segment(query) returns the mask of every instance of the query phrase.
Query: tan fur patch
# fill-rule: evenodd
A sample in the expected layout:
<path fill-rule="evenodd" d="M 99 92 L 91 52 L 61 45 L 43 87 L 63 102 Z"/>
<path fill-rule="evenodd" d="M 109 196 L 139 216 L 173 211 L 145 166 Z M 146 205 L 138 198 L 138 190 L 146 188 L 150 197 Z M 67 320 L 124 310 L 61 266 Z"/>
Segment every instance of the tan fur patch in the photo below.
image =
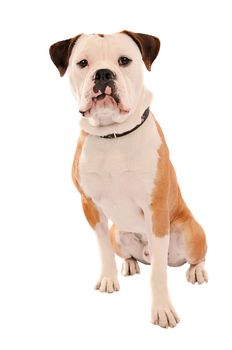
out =
<path fill-rule="evenodd" d="M 117 229 L 115 225 L 113 224 L 111 227 L 109 232 L 111 244 L 114 252 L 119 256 L 122 258 L 126 258 L 125 257 L 122 251 L 120 244 L 117 242 L 116 237 L 117 233 Z"/>
<path fill-rule="evenodd" d="M 83 210 L 84 212 L 88 222 L 93 229 L 95 229 L 96 225 L 100 222 L 100 218 L 99 213 L 96 207 L 91 198 L 88 198 L 84 195 L 82 195 L 81 200 L 82 198 L 82 202 Z"/>
<path fill-rule="evenodd" d="M 155 123 L 162 141 L 162 144 L 158 152 L 159 156 L 158 167 L 155 182 L 155 187 L 152 196 L 152 201 L 150 206 L 152 211 L 153 232 L 156 236 L 161 237 L 171 231 L 179 232 L 184 234 L 187 257 L 188 262 L 192 264 L 196 264 L 204 260 L 207 249 L 205 234 L 202 228 L 194 218 L 191 212 L 186 205 L 182 197 L 177 181 L 175 171 L 172 164 L 169 159 L 169 152 L 161 128 L 157 122 Z"/>
<path fill-rule="evenodd" d="M 82 131 L 81 130 L 78 141 L 74 158 L 73 162 L 71 176 L 72 174 L 72 179 L 77 189 L 81 194 L 82 196 L 83 192 L 80 186 L 80 182 L 78 169 L 79 165 L 79 161 L 84 143 L 88 135 L 86 132 Z"/>
<path fill-rule="evenodd" d="M 179 204 L 175 213 L 174 219 L 171 223 L 171 229 L 177 232 L 184 233 L 185 239 L 185 246 L 187 255 L 187 259 L 190 264 L 197 264 L 204 260 L 206 253 L 207 249 L 206 238 L 203 229 L 194 218 L 192 214 L 185 204 L 180 193 Z"/>
<path fill-rule="evenodd" d="M 158 151 L 159 158 L 158 163 L 157 172 L 155 180 L 155 186 L 153 191 L 152 196 L 150 207 L 152 212 L 152 218 L 153 232 L 156 236 L 161 237 L 165 235 L 169 232 L 169 210 L 168 206 L 169 186 L 169 152 L 162 132 L 160 126 L 156 121 L 156 126 L 162 141 L 162 143 Z"/>
<path fill-rule="evenodd" d="M 78 172 L 79 165 L 79 161 L 84 143 L 88 135 L 85 131 L 81 131 L 78 141 L 73 163 L 72 168 L 72 178 L 75 185 L 81 195 L 82 204 L 85 215 L 91 227 L 94 229 L 99 222 L 100 220 L 100 216 L 98 211 L 96 207 L 91 198 L 88 198 L 85 194 L 80 185 L 79 170 Z"/>

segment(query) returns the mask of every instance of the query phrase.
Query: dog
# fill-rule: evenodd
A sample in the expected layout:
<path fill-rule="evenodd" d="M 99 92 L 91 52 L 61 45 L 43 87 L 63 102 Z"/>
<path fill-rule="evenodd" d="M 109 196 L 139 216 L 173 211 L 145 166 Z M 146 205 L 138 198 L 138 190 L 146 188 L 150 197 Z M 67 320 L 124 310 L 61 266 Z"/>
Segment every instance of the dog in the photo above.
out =
<path fill-rule="evenodd" d="M 186 205 L 182 197 L 173 166 L 169 159 L 169 151 L 162 130 L 149 108 L 152 98 L 152 93 L 145 88 L 143 80 L 143 63 L 150 72 L 153 61 L 157 57 L 160 47 L 160 40 L 154 36 L 125 30 L 112 35 L 96 34 L 81 34 L 69 39 L 57 42 L 50 47 L 50 57 L 62 76 L 68 71 L 72 91 L 79 104 L 80 116 L 80 133 L 72 168 L 72 178 L 77 189 L 80 193 L 84 213 L 89 224 L 96 233 L 100 253 L 101 271 L 96 287 L 99 291 L 111 293 L 119 290 L 115 257 L 115 253 L 123 259 L 122 274 L 126 276 L 133 275 L 140 272 L 138 262 L 151 265 L 151 291 L 152 295 L 151 322 L 164 328 L 175 327 L 180 320 L 172 304 L 167 285 L 167 266 L 180 266 L 187 262 L 190 266 L 186 274 L 187 280 L 193 284 L 207 282 L 208 278 L 204 266 L 207 247 L 205 233 Z M 108 219 L 113 223 L 109 230 Z"/>

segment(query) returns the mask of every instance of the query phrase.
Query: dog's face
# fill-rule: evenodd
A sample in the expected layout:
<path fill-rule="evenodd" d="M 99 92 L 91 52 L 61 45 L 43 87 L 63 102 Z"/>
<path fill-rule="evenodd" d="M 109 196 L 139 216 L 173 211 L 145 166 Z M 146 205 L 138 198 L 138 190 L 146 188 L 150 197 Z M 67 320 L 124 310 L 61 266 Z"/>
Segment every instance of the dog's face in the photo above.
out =
<path fill-rule="evenodd" d="M 134 33 L 126 31 L 110 35 L 97 35 L 99 34 L 87 35 L 83 34 L 71 39 L 66 40 L 53 44 L 50 49 L 50 54 L 53 61 L 59 70 L 62 77 L 68 67 L 69 77 L 73 92 L 79 103 L 79 110 L 92 126 L 99 126 L 110 125 L 114 123 L 123 123 L 129 116 L 139 101 L 140 96 L 143 89 L 143 72 L 142 68 L 143 60 L 149 71 L 153 61 L 158 53 L 160 45 L 159 40 L 155 37 L 149 35 Z"/>

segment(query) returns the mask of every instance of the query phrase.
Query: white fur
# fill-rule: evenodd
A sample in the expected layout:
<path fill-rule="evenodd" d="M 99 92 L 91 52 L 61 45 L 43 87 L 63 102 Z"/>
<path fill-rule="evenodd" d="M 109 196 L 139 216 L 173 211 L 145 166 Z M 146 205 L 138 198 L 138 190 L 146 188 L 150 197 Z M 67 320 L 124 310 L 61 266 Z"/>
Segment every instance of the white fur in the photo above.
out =
<path fill-rule="evenodd" d="M 124 257 L 132 257 L 137 260 L 141 262 L 146 264 L 150 264 L 150 255 L 148 246 L 148 242 L 147 235 L 144 233 L 132 232 L 122 231 L 118 231 L 117 236 L 117 240 L 121 247 L 122 252 Z"/>
<path fill-rule="evenodd" d="M 184 234 L 180 232 L 171 232 L 170 235 L 169 249 L 168 256 L 168 265 L 171 266 L 179 266 L 183 265 L 186 261 L 186 252 L 184 238 Z"/>
<path fill-rule="evenodd" d="M 125 257 L 132 257 L 137 260 L 145 264 L 151 264 L 151 255 L 149 250 L 147 234 L 143 233 L 123 231 L 117 231 L 116 236 L 117 243 L 121 246 L 122 252 Z M 170 236 L 168 254 L 168 266 L 180 266 L 186 263 L 186 252 L 184 242 L 184 238 L 183 233 L 170 232 Z"/>
<path fill-rule="evenodd" d="M 114 139 L 105 139 L 94 136 L 89 136 L 86 141 L 83 147 L 79 163 L 79 169 L 81 186 L 87 196 L 91 197 L 96 204 L 104 213 L 116 226 L 121 231 L 125 231 L 142 233 L 146 233 L 143 211 L 146 206 L 150 203 L 152 191 L 153 192 L 158 158 L 157 150 L 159 149 L 161 142 L 152 114 L 150 114 L 146 122 L 138 129 L 125 137 Z"/>
<path fill-rule="evenodd" d="M 111 125 L 98 126 L 98 124 L 94 125 L 91 118 L 86 118 L 82 117 L 80 121 L 80 125 L 81 129 L 92 135 L 102 136 L 113 133 L 122 133 L 131 129 L 136 125 L 141 123 L 141 117 L 147 107 L 151 105 L 152 96 L 151 92 L 144 88 L 139 99 L 139 105 L 138 102 L 136 106 L 127 116 L 121 115 L 121 116 L 117 114 L 118 121 L 116 123 L 114 119 L 115 114 L 114 113 L 110 116 L 106 115 L 108 111 L 109 113 L 109 109 L 106 111 L 105 118 L 108 124 L 111 117 Z M 100 122 L 100 119 L 104 117 L 102 116 L 98 118 Z"/>

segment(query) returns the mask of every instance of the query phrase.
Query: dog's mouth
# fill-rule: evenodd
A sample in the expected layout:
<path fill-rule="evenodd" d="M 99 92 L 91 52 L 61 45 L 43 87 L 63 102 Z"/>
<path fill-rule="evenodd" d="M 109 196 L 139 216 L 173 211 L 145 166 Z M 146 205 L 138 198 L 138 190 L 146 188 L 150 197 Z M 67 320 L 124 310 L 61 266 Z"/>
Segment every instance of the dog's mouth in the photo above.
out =
<path fill-rule="evenodd" d="M 129 113 L 129 110 L 122 104 L 118 95 L 115 90 L 116 89 L 113 89 L 109 86 L 108 85 L 103 93 L 101 90 L 96 91 L 96 93 L 93 89 L 93 92 L 88 104 L 85 110 L 81 110 L 79 111 L 82 115 L 84 117 L 89 117 L 93 111 L 95 111 L 100 108 L 103 109 L 118 109 L 118 110 L 120 114 L 125 114 Z"/>
<path fill-rule="evenodd" d="M 119 99 L 115 94 L 115 97 L 112 93 L 112 95 L 104 93 L 102 93 L 96 97 L 92 97 L 92 100 L 95 102 L 102 100 L 107 97 L 111 97 L 116 103 L 119 103 Z"/>

